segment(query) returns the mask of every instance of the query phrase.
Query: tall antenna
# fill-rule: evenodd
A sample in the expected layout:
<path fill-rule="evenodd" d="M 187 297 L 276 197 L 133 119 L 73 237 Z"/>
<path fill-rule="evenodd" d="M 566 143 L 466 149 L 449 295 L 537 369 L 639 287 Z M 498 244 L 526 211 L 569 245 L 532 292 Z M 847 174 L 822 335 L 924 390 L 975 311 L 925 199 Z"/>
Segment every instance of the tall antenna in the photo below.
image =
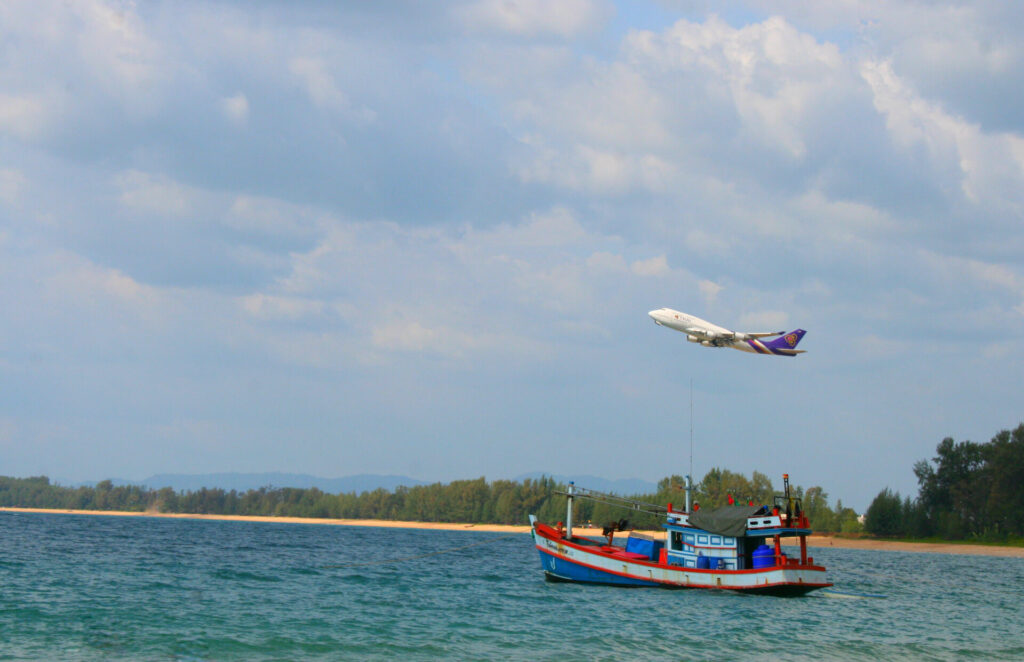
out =
<path fill-rule="evenodd" d="M 693 381 L 691 376 L 690 381 L 690 446 L 689 469 L 689 475 L 693 477 Z"/>

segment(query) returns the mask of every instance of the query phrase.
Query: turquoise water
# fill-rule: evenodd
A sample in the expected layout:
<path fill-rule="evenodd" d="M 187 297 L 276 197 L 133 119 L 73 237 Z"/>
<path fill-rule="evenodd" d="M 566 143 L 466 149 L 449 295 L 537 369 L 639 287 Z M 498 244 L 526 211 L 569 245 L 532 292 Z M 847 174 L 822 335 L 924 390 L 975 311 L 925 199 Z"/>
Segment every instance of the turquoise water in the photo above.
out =
<path fill-rule="evenodd" d="M 715 592 L 620 588 L 546 583 L 528 535 L 506 537 L 485 533 L 94 516 L 0 513 L 0 659 L 91 660 L 377 660 L 406 659 L 596 660 L 807 659 L 894 660 L 1024 659 L 1024 559 L 826 549 L 811 550 L 828 567 L 837 591 L 794 599 Z M 335 567 L 452 551 L 396 564 Z"/>

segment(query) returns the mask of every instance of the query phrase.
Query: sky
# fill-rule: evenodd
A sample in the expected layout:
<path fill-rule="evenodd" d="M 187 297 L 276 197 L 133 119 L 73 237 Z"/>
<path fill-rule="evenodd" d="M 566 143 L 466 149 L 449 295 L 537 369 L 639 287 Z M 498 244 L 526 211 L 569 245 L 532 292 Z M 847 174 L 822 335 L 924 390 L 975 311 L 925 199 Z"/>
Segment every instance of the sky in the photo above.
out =
<path fill-rule="evenodd" d="M 1011 2 L 965 2 L 574 0 L 453 0 L 428 3 L 42 1 L 0 5 L 0 476 L 46 475 L 65 481 L 144 478 L 155 473 L 289 472 L 331 477 L 363 473 L 400 474 L 427 481 L 510 478 L 531 471 L 651 480 L 691 471 L 698 477 L 714 466 L 814 486 L 862 511 L 883 487 L 915 496 L 914 462 L 932 457 L 943 437 L 981 442 L 1024 421 L 1024 17 Z M 795 359 L 700 347 L 647 318 L 661 306 L 682 310 L 738 331 L 808 330 Z"/>

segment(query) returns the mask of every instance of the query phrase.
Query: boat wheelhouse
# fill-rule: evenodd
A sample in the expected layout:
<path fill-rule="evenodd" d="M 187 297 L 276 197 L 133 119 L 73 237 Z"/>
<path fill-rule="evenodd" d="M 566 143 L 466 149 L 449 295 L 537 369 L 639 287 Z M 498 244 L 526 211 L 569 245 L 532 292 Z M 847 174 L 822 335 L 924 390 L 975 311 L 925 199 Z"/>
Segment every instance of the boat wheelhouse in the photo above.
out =
<path fill-rule="evenodd" d="M 831 585 L 825 578 L 825 567 L 816 564 L 807 553 L 806 537 L 812 533 L 799 499 L 790 495 L 788 475 L 784 475 L 785 495 L 776 496 L 774 506 L 730 505 L 711 510 L 690 509 L 690 486 L 687 484 L 687 507 L 677 512 L 672 505 L 658 506 L 569 485 L 566 523 L 554 527 L 541 523 L 531 514 L 532 535 L 546 578 L 552 581 L 569 581 L 630 586 L 656 586 L 672 588 L 704 588 L 787 595 L 798 595 Z M 573 534 L 572 512 L 575 498 L 586 498 L 664 517 L 665 539 L 630 532 L 624 546 L 613 545 L 615 531 L 626 529 L 624 522 L 604 528 L 605 541 Z M 795 537 L 799 539 L 799 556 L 789 556 L 782 549 L 782 538 Z"/>

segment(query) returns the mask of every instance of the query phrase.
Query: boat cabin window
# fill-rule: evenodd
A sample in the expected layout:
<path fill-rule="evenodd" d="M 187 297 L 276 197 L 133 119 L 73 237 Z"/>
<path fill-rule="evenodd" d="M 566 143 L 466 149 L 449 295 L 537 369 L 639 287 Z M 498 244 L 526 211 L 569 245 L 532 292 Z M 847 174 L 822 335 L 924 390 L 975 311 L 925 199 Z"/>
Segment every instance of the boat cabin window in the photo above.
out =
<path fill-rule="evenodd" d="M 674 551 L 681 551 L 683 548 L 683 541 L 682 532 L 678 531 L 672 531 L 671 534 L 670 545 L 670 549 Z"/>

